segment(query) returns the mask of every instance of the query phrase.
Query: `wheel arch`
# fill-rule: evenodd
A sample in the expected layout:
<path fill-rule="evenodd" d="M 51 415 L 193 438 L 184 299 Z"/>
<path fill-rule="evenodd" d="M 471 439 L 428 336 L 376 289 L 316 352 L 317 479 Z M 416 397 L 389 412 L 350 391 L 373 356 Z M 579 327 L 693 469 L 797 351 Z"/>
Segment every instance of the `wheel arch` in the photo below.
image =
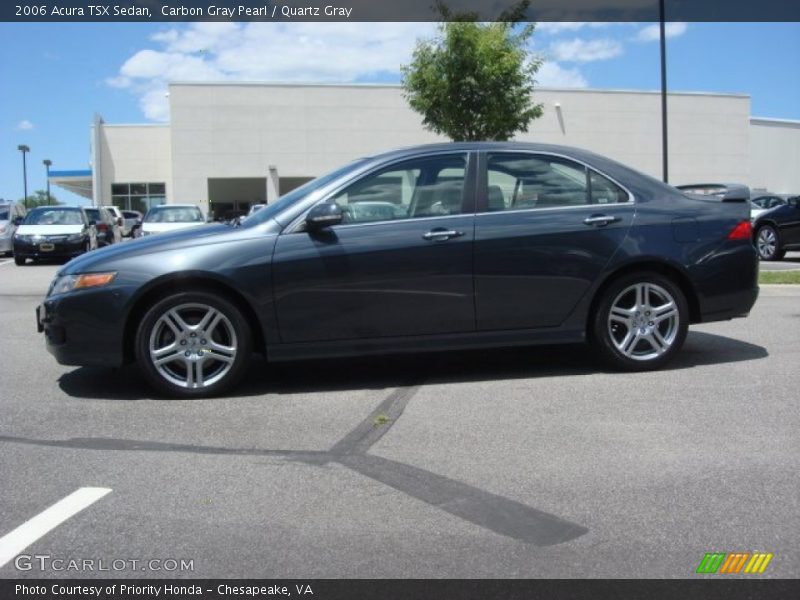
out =
<path fill-rule="evenodd" d="M 698 323 L 702 321 L 699 298 L 693 284 L 684 270 L 673 264 L 658 259 L 645 259 L 623 265 L 608 274 L 596 289 L 593 295 L 589 310 L 587 313 L 586 328 L 587 333 L 591 332 L 593 319 L 598 306 L 606 290 L 617 280 L 622 277 L 636 272 L 647 271 L 655 272 L 670 279 L 678 286 L 686 299 L 689 310 L 689 323 Z"/>
<path fill-rule="evenodd" d="M 135 355 L 134 347 L 137 327 L 148 308 L 160 299 L 175 292 L 198 291 L 205 291 L 219 294 L 236 305 L 241 310 L 247 322 L 258 323 L 257 327 L 252 328 L 253 338 L 253 350 L 266 354 L 266 344 L 262 324 L 251 304 L 232 284 L 206 272 L 192 272 L 167 275 L 154 280 L 135 298 L 126 318 L 123 334 L 123 356 L 126 363 L 133 362 Z"/>

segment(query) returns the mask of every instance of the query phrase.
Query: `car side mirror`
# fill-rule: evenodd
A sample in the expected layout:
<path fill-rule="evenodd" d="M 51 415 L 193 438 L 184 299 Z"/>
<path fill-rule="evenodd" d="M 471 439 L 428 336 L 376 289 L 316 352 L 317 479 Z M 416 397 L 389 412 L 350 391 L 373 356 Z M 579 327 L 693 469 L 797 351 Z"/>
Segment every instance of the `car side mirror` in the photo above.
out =
<path fill-rule="evenodd" d="M 21 225 L 24 219 L 24 217 L 18 216 L 16 216 L 13 222 L 15 226 L 17 226 Z"/>
<path fill-rule="evenodd" d="M 795 208 L 800 208 L 800 196 L 798 196 L 794 197 L 788 198 L 787 203 L 791 206 Z"/>
<path fill-rule="evenodd" d="M 335 225 L 342 223 L 344 216 L 343 212 L 340 206 L 332 202 L 326 202 L 314 206 L 308 213 L 306 217 L 306 225 L 308 231 L 317 231 Z"/>
<path fill-rule="evenodd" d="M 121 227 L 122 226 L 124 225 L 124 220 L 122 217 L 118 217 L 117 220 L 117 225 Z"/>

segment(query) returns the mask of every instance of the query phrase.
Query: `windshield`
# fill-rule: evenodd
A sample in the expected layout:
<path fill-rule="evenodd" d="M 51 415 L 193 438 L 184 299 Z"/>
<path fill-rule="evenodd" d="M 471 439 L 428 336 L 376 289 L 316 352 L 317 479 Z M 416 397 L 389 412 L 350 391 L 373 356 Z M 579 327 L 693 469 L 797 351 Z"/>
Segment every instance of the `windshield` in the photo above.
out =
<path fill-rule="evenodd" d="M 84 225 L 83 215 L 80 209 L 36 209 L 28 213 L 24 221 L 24 225 Z"/>
<path fill-rule="evenodd" d="M 297 202 L 311 193 L 364 164 L 368 159 L 362 158 L 336 170 L 320 177 L 310 181 L 286 194 L 274 202 L 266 205 L 262 208 L 242 221 L 242 226 L 247 227 L 257 225 L 270 219 L 281 212 L 288 207 Z"/>
<path fill-rule="evenodd" d="M 99 209 L 95 209 L 87 208 L 89 209 L 85 209 L 86 213 L 90 220 L 94 220 L 98 222 L 102 221 L 102 220 Z"/>
<path fill-rule="evenodd" d="M 176 223 L 199 222 L 204 222 L 203 216 L 198 207 L 159 206 L 150 209 L 144 218 L 144 222 L 149 223 Z"/>
<path fill-rule="evenodd" d="M 4 221 L 9 219 L 9 211 L 8 207 L 0 207 L 0 221 Z"/>

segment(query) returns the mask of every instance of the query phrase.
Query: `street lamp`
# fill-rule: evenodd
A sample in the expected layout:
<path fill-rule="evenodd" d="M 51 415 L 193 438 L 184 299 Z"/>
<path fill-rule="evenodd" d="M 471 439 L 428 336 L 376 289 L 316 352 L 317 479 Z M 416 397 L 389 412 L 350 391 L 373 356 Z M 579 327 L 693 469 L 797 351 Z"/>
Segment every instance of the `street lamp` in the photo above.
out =
<path fill-rule="evenodd" d="M 50 187 L 49 177 L 50 169 L 51 164 L 52 166 L 52 161 L 48 159 L 44 159 L 43 162 L 46 168 L 46 182 L 47 202 L 48 206 L 51 204 Z"/>
<path fill-rule="evenodd" d="M 30 151 L 30 148 L 26 145 L 18 145 L 18 150 L 22 153 L 23 163 L 23 172 L 24 194 L 24 199 L 25 207 L 27 210 L 28 204 L 27 183 L 26 160 L 26 153 Z"/>
<path fill-rule="evenodd" d="M 669 181 L 668 172 L 668 138 L 667 115 L 667 74 L 666 51 L 666 41 L 665 26 L 666 22 L 665 5 L 665 0 L 659 0 L 659 17 L 660 49 L 661 83 L 661 109 L 662 131 L 662 178 L 665 183 Z"/>

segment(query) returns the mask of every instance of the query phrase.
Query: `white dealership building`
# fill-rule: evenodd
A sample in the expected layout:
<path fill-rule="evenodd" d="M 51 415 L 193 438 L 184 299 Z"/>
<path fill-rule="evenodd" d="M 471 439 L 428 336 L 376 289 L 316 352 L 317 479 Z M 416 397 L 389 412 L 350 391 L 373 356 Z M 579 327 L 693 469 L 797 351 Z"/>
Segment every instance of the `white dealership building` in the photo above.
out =
<path fill-rule="evenodd" d="M 250 204 L 268 202 L 306 181 L 358 157 L 392 148 L 444 140 L 423 128 L 420 116 L 409 108 L 399 85 L 341 85 L 240 83 L 175 83 L 169 85 L 170 122 L 162 124 L 109 124 L 97 115 L 92 126 L 90 170 L 52 172 L 51 182 L 92 199 L 94 204 L 112 204 L 137 210 L 161 203 L 194 203 L 218 216 L 236 210 L 246 210 Z M 778 193 L 800 193 L 800 121 L 751 117 L 750 96 L 741 94 L 695 93 L 674 92 L 668 95 L 669 171 L 671 183 L 736 182 Z M 544 105 L 544 115 L 516 140 L 579 146 L 610 157 L 661 178 L 661 100 L 658 92 L 540 88 L 534 97 Z"/>

